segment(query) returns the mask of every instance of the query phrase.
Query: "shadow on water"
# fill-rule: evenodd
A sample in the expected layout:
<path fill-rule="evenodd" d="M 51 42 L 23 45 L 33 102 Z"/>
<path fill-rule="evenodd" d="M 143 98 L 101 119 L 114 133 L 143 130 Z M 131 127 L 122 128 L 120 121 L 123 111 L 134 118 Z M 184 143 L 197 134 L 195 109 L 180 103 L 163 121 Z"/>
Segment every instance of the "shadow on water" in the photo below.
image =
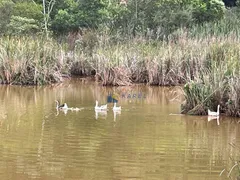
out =
<path fill-rule="evenodd" d="M 127 87 L 103 87 L 93 83 L 79 79 L 75 79 L 65 83 L 52 86 L 36 87 L 0 86 L 0 95 L 2 102 L 0 106 L 0 154 L 1 158 L 0 165 L 0 179 L 40 179 L 44 180 L 69 179 L 145 179 L 166 179 L 170 180 L 181 179 L 226 179 L 228 171 L 234 163 L 231 159 L 239 160 L 239 152 L 240 142 L 239 119 L 223 117 L 216 119 L 210 119 L 206 116 L 188 116 L 179 114 L 180 110 L 180 104 L 182 100 L 181 89 L 177 87 L 166 88 L 142 86 L 142 85 Z M 94 108 L 96 99 L 101 104 L 106 104 L 109 95 L 113 95 L 118 97 L 118 105 L 122 106 L 122 110 L 118 112 L 112 111 L 113 104 L 108 102 L 108 112 L 96 112 Z M 85 107 L 80 111 L 56 111 L 55 99 L 62 103 L 66 102 L 69 107 Z M 227 169 L 220 178 L 219 175 L 223 169 Z M 236 170 L 232 175 L 236 175 Z"/>

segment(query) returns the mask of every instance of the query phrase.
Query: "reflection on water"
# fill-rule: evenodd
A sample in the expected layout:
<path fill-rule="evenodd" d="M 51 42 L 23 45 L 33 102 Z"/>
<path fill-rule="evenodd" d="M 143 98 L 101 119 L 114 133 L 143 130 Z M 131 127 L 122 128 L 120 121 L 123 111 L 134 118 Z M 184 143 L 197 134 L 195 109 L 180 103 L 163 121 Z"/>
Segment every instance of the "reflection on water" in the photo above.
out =
<path fill-rule="evenodd" d="M 217 121 L 217 125 L 220 125 L 219 118 L 219 116 L 208 116 L 208 122 L 212 120 L 216 120 Z"/>
<path fill-rule="evenodd" d="M 122 111 L 115 110 L 113 111 L 114 119 L 113 119 L 115 123 L 117 116 L 120 116 L 121 112 Z"/>
<path fill-rule="evenodd" d="M 72 107 L 70 108 L 61 108 L 63 109 L 56 108 L 56 116 L 60 115 L 59 114 L 59 112 L 63 112 L 65 115 L 69 112 L 74 112 L 72 111 L 76 112 L 84 110 L 84 108 Z"/>
<path fill-rule="evenodd" d="M 181 91 L 178 87 L 172 88 L 149 87 L 143 86 L 121 87 L 108 88 L 77 79 L 66 83 L 53 86 L 41 87 L 30 87 L 0 86 L 0 95 L 2 102 L 0 106 L 0 179 L 40 179 L 44 180 L 73 179 L 101 179 L 105 180 L 120 179 L 162 179 L 166 180 L 205 179 L 225 179 L 234 162 L 230 159 L 239 160 L 239 119 L 222 118 L 209 120 L 207 116 L 188 116 L 180 114 Z M 119 105 L 123 109 L 119 112 L 112 111 L 113 103 L 108 103 L 108 111 L 97 113 L 94 109 L 96 99 L 103 104 L 107 102 L 107 96 L 112 93 L 119 94 Z M 55 104 L 56 99 L 66 103 L 73 107 L 85 107 L 80 111 L 56 111 Z M 145 93 L 145 98 L 131 98 L 121 97 L 122 93 L 128 94 L 140 93 Z M 227 169 L 220 178 L 219 175 L 223 169 Z M 235 170 L 232 175 L 237 175 Z"/>
<path fill-rule="evenodd" d="M 100 116 L 105 119 L 107 118 L 107 110 L 95 110 L 95 119 L 98 119 L 99 117 Z"/>

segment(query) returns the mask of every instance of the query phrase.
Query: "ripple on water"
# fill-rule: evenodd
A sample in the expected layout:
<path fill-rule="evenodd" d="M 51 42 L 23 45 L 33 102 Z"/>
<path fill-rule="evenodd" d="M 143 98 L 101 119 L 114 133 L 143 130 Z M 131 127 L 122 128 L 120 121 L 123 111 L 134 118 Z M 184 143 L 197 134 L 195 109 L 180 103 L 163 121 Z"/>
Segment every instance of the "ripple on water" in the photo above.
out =
<path fill-rule="evenodd" d="M 109 104 L 109 111 L 103 115 L 99 115 L 97 120 L 94 108 L 96 98 L 104 102 L 108 92 L 103 87 L 95 86 L 87 86 L 80 84 L 74 84 L 69 88 L 60 86 L 35 90 L 31 89 L 25 92 L 20 90 L 9 91 L 9 95 L 4 95 L 2 101 L 10 103 L 14 112 L 8 107 L 7 103 L 2 103 L 0 107 L 0 113 L 7 114 L 6 119 L 0 120 L 0 179 L 9 179 L 14 180 L 25 179 L 57 180 L 64 179 L 74 180 L 91 179 L 109 180 L 116 179 L 126 180 L 141 179 L 161 179 L 178 180 L 192 179 L 196 180 L 219 179 L 219 174 L 224 167 L 229 169 L 232 165 L 228 157 L 239 157 L 238 149 L 228 146 L 229 143 L 240 146 L 238 123 L 230 123 L 221 119 L 219 127 L 214 121 L 207 122 L 207 117 L 172 115 L 179 112 L 179 104 L 170 101 L 168 91 L 161 88 L 147 89 L 146 99 L 140 101 L 136 100 L 128 101 L 121 98 L 122 113 L 115 116 L 111 109 L 113 104 Z M 54 99 L 68 102 L 72 106 L 81 107 L 85 105 L 86 109 L 78 112 L 56 113 Z"/>

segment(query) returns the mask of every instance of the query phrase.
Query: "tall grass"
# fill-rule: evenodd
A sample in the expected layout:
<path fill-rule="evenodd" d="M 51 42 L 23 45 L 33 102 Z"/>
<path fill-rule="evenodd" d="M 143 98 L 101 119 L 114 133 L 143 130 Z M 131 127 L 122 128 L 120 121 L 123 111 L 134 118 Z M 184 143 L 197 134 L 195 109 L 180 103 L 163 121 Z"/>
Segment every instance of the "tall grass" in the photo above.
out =
<path fill-rule="evenodd" d="M 179 35 L 171 39 L 169 38 L 168 42 L 146 41 L 143 39 L 135 39 L 122 43 L 113 45 L 111 42 L 101 44 L 96 46 L 92 55 L 88 57 L 85 53 L 86 60 L 92 69 L 94 69 L 97 75 L 102 81 L 103 85 L 127 85 L 130 83 L 146 83 L 150 85 L 162 85 L 166 86 L 173 85 L 180 85 L 196 78 L 203 69 L 203 65 L 207 69 L 207 64 L 211 64 L 211 59 L 216 57 L 210 57 L 212 51 L 213 51 L 223 44 L 227 45 L 232 43 L 236 44 L 239 40 L 229 37 L 223 39 L 216 36 L 209 37 L 198 39 L 200 38 L 192 38 L 188 37 L 187 32 L 182 32 L 181 36 Z M 221 53 L 220 51 L 215 53 Z"/>
<path fill-rule="evenodd" d="M 101 80 L 103 85 L 129 85 L 132 83 L 145 83 L 151 85 L 180 85 L 195 79 L 203 69 L 204 66 L 206 71 L 216 56 L 221 56 L 221 53 L 226 53 L 218 50 L 218 46 L 224 45 L 221 49 L 227 48 L 228 44 L 238 44 L 238 39 L 234 36 L 230 36 L 192 37 L 189 36 L 190 31 L 183 29 L 176 34 L 168 38 L 168 41 L 161 41 L 147 40 L 141 37 L 117 43 L 112 40 L 110 35 L 101 35 L 90 32 L 93 35 L 86 34 L 75 39 L 72 44 L 58 43 L 53 39 L 46 40 L 29 38 L 24 37 L 20 38 L 0 38 L 0 79 L 1 83 L 14 84 L 46 84 L 61 81 L 62 77 L 61 74 L 73 74 L 89 76 L 95 74 L 97 79 Z M 232 53 L 237 53 L 237 49 L 232 49 Z"/>
<path fill-rule="evenodd" d="M 44 40 L 40 38 L 14 37 L 13 38 L 5 37 L 0 38 L 0 83 L 13 84 L 47 84 L 62 81 L 62 74 L 69 74 L 85 76 L 95 75 L 96 79 L 101 81 L 103 85 L 129 85 L 132 83 L 145 83 L 151 85 L 162 85 L 166 86 L 173 85 L 180 85 L 195 79 L 203 70 L 203 66 L 207 68 L 207 64 L 211 64 L 215 54 L 223 52 L 216 52 L 211 56 L 211 52 L 217 51 L 218 47 L 224 44 L 227 48 L 228 44 L 237 44 L 239 41 L 237 18 L 233 18 L 233 22 L 229 22 L 230 15 L 224 19 L 216 23 L 207 23 L 202 25 L 194 26 L 188 29 L 184 28 L 177 30 L 167 37 L 164 41 L 152 40 L 149 36 L 123 37 L 118 35 L 105 32 L 85 31 L 81 34 L 70 34 L 65 42 L 58 43 L 53 39 Z M 232 29 L 230 30 L 225 27 L 231 25 Z"/>
<path fill-rule="evenodd" d="M 65 58 L 65 53 L 61 47 L 52 39 L 44 40 L 40 38 L 22 37 L 4 37 L 0 39 L 0 83 L 4 84 L 39 85 L 52 83 L 61 81 L 62 79 L 61 72 L 66 65 Z"/>
<path fill-rule="evenodd" d="M 149 85 L 166 86 L 184 85 L 183 90 L 187 101 L 182 106 L 182 113 L 199 114 L 206 114 L 207 109 L 216 109 L 217 105 L 221 104 L 221 111 L 231 116 L 240 116 L 240 99 L 238 95 L 240 92 L 240 60 L 240 38 L 238 18 L 231 19 L 230 16 L 216 23 L 207 23 L 203 25 L 194 26 L 188 29 L 184 28 L 177 30 L 163 40 L 162 41 L 154 40 L 146 36 L 137 36 L 132 38 L 92 31 L 86 31 L 82 34 L 74 34 L 68 36 L 69 40 L 63 43 L 59 43 L 53 39 L 44 40 L 40 38 L 16 37 L 4 37 L 0 38 L 0 83 L 13 84 L 32 84 L 36 85 L 47 84 L 62 81 L 62 74 L 72 74 L 84 76 L 88 76 L 95 75 L 96 80 L 101 82 L 104 85 L 111 85 L 115 86 L 130 85 L 133 83 L 144 83 Z"/>
<path fill-rule="evenodd" d="M 216 110 L 217 105 L 220 104 L 221 108 L 221 112 L 229 116 L 236 116 L 240 117 L 240 99 L 238 96 L 240 92 L 240 84 L 239 86 L 240 79 L 239 74 L 240 60 L 239 62 L 240 54 L 240 46 L 238 43 L 234 43 L 230 44 L 225 42 L 226 44 L 223 43 L 217 44 L 210 48 L 209 54 L 206 54 L 206 60 L 201 72 L 199 74 L 198 78 L 191 82 L 187 82 L 183 89 L 184 91 L 186 101 L 185 102 L 182 107 L 182 112 L 185 113 L 202 115 L 203 114 L 207 114 L 207 109 L 212 109 Z"/>

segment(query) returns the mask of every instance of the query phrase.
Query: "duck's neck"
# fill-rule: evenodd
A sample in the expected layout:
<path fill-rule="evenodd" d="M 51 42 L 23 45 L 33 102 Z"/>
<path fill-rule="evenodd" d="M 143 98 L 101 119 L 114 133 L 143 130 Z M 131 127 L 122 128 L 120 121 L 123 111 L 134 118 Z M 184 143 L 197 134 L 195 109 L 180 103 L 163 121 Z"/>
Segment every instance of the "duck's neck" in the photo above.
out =
<path fill-rule="evenodd" d="M 217 112 L 219 115 L 219 112 L 220 106 L 218 105 Z"/>
<path fill-rule="evenodd" d="M 56 104 L 56 108 L 59 108 L 59 103 L 60 102 L 56 101 L 57 105 Z"/>

